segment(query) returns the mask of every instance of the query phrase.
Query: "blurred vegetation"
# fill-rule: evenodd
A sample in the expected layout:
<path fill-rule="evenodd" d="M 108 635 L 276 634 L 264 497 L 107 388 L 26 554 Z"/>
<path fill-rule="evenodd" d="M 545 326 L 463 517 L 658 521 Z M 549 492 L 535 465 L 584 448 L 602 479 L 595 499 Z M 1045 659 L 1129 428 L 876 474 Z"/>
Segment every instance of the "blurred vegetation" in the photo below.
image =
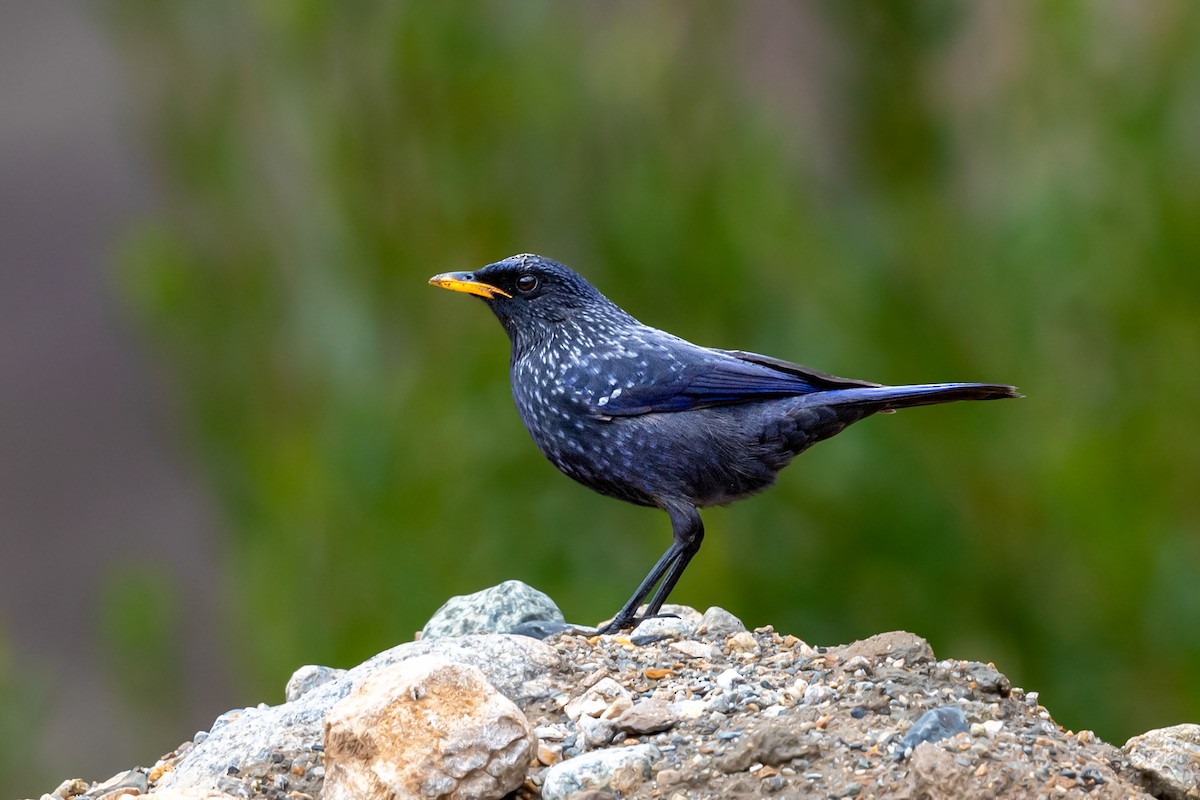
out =
<path fill-rule="evenodd" d="M 36 743 L 49 705 L 50 691 L 44 680 L 39 679 L 39 664 L 23 663 L 14 655 L 6 629 L 0 628 L 0 744 L 0 779 L 8 785 L 16 783 L 41 766 L 37 761 Z"/>
<path fill-rule="evenodd" d="M 762 351 L 842 375 L 896 383 L 952 379 L 1014 382 L 1029 396 L 1021 402 L 922 409 L 870 421 L 801 457 L 764 496 L 706 514 L 707 544 L 672 597 L 829 645 L 900 627 L 928 636 L 939 656 L 992 660 L 1019 685 L 1038 690 L 1064 726 L 1093 728 L 1115 743 L 1147 728 L 1200 718 L 1200 596 L 1197 592 L 1200 368 L 1200 6 L 1190 3 L 988 2 L 625 3 L 154 3 L 141 0 L 111 6 L 165 182 L 161 210 L 134 232 L 121 258 L 121 284 L 174 381 L 198 451 L 227 510 L 230 650 L 255 697 L 277 698 L 292 668 L 314 662 L 343 666 L 409 637 L 444 599 L 518 577 L 552 594 L 572 620 L 592 623 L 615 611 L 669 541 L 666 515 L 600 498 L 557 474 L 528 441 L 509 400 L 506 337 L 482 304 L 426 287 L 427 276 L 532 250 L 572 264 L 637 317 L 702 343 Z"/>

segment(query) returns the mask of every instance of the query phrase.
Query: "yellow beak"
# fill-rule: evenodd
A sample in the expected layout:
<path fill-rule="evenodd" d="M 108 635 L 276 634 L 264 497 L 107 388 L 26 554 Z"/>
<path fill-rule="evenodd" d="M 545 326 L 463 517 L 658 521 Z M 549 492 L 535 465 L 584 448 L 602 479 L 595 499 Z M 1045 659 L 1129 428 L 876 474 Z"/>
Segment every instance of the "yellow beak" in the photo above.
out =
<path fill-rule="evenodd" d="M 453 291 L 475 295 L 488 299 L 492 299 L 497 296 L 509 298 L 510 294 L 496 287 L 476 280 L 471 273 L 458 272 L 439 274 L 429 279 L 430 284 Z"/>

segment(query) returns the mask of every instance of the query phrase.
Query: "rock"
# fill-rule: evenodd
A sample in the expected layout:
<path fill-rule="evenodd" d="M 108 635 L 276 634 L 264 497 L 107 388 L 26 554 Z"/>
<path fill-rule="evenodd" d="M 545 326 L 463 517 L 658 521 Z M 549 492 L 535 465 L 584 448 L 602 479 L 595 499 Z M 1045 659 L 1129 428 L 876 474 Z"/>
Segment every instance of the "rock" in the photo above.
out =
<path fill-rule="evenodd" d="M 927 742 L 932 743 L 969 730 L 969 726 L 962 710 L 954 706 L 942 706 L 925 712 L 913 725 L 902 739 L 902 745 L 906 748 L 916 748 L 919 744 Z"/>
<path fill-rule="evenodd" d="M 608 790 L 625 795 L 630 794 L 649 779 L 652 765 L 660 758 L 660 751 L 652 745 L 644 744 L 626 747 L 611 748 L 578 756 L 550 767 L 546 770 L 542 791 L 543 800 L 565 800 L 578 798 L 582 792 Z"/>
<path fill-rule="evenodd" d="M 820 746 L 805 733 L 800 732 L 791 720 L 776 718 L 767 721 L 741 737 L 732 752 L 717 761 L 717 767 L 725 773 L 744 772 L 753 764 L 780 765 L 799 758 L 814 759 L 820 755 Z"/>
<path fill-rule="evenodd" d="M 644 620 L 632 631 L 628 634 L 635 644 L 643 644 L 652 639 L 675 635 L 691 636 L 700 625 L 701 614 L 695 609 L 688 606 L 667 603 L 662 606 L 657 616 Z M 638 614 L 644 614 L 647 610 L 645 605 L 639 608 Z M 611 622 L 611 618 L 600 622 L 601 627 Z"/>
<path fill-rule="evenodd" d="M 135 796 L 145 794 L 148 788 L 148 780 L 145 772 L 137 769 L 132 769 L 114 776 L 108 780 L 90 789 L 80 796 L 81 800 L 116 800 L 123 795 L 130 795 Z"/>
<path fill-rule="evenodd" d="M 716 682 L 719 688 L 727 692 L 732 691 L 735 685 L 742 684 L 746 682 L 744 677 L 738 669 L 730 668 L 725 670 L 716 677 Z"/>
<path fill-rule="evenodd" d="M 53 798 L 51 800 L 74 798 L 87 792 L 89 788 L 89 784 L 85 781 L 78 778 L 65 780 L 55 789 L 51 795 L 43 795 L 43 800 L 47 797 Z"/>
<path fill-rule="evenodd" d="M 566 704 L 563 710 L 569 720 L 577 720 L 582 716 L 611 718 L 617 716 L 632 705 L 630 692 L 610 677 L 605 677 Z"/>
<path fill-rule="evenodd" d="M 922 800 L 959 800 L 964 797 L 983 796 L 969 791 L 971 780 L 971 770 L 956 761 L 954 755 L 927 742 L 922 742 L 913 752 L 907 777 L 908 787 L 905 796 Z"/>
<path fill-rule="evenodd" d="M 344 765 L 355 759 L 370 773 L 375 741 L 409 739 L 416 753 L 394 756 L 391 774 L 373 770 L 380 783 L 399 780 L 401 769 L 424 768 L 428 790 L 465 794 L 464 779 L 485 772 L 488 759 L 505 747 L 489 726 L 449 764 L 429 737 L 397 733 L 403 708 L 422 706 L 397 680 L 417 659 L 432 655 L 455 663 L 444 668 L 459 676 L 473 667 L 526 716 L 538 744 L 530 751 L 528 734 L 513 741 L 525 756 L 507 762 L 523 781 L 506 795 L 587 798 L 648 797 L 675 800 L 691 797 L 872 797 L 907 798 L 992 797 L 1021 800 L 1084 796 L 1094 800 L 1148 799 L 1143 783 L 1170 799 L 1189 797 L 1188 755 L 1197 740 L 1192 726 L 1139 736 L 1127 746 L 1128 757 L 1087 730 L 1075 735 L 1057 725 L 1035 692 L 1011 688 L 993 665 L 950 659 L 935 662 L 927 643 L 909 633 L 889 633 L 837 648 L 816 648 L 769 627 L 718 634 L 700 625 L 701 615 L 685 609 L 679 617 L 698 626 L 694 637 L 666 624 L 644 637 L 561 634 L 545 642 L 518 635 L 480 634 L 429 639 L 397 646 L 345 672 L 316 666 L 296 671 L 285 704 L 232 710 L 145 769 L 139 768 L 91 789 L 82 781 L 70 781 L 42 800 L 97 800 L 128 778 L 155 800 L 196 800 L 240 798 L 317 798 L 329 795 L 326 767 L 335 786 Z M 332 747 L 329 765 L 322 747 L 327 717 L 331 726 L 342 712 L 348 745 Z M 392 687 L 376 705 L 346 713 L 377 685 Z M 626 736 L 652 736 L 659 750 L 630 748 Z M 454 696 L 466 706 L 494 695 L 485 689 Z M 481 731 L 477 718 L 463 715 L 464 727 Z M 497 783 L 477 792 L 486 797 L 504 789 Z M 440 698 L 422 688 L 426 706 Z M 971 734 L 943 739 L 967 725 Z M 396 798 L 415 795 L 393 787 Z M 675 718 L 668 733 L 654 733 Z"/>
<path fill-rule="evenodd" d="M 531 620 L 533 621 L 522 622 L 507 632 L 517 635 L 527 636 L 535 639 L 542 640 L 559 633 L 574 629 L 572 625 L 561 621 L 549 620 Z"/>
<path fill-rule="evenodd" d="M 835 655 L 841 661 L 845 662 L 857 656 L 861 656 L 871 662 L 879 662 L 889 658 L 902 661 L 909 666 L 935 661 L 935 657 L 931 647 L 926 640 L 914 634 L 903 631 L 897 631 L 877 635 L 842 646 L 830 649 L 829 653 Z"/>
<path fill-rule="evenodd" d="M 472 594 L 453 597 L 437 610 L 423 628 L 422 640 L 481 633 L 508 633 L 525 623 L 564 623 L 564 616 L 555 603 L 545 594 L 520 581 L 512 580 Z"/>
<path fill-rule="evenodd" d="M 726 643 L 730 651 L 745 654 L 752 654 L 757 653 L 760 649 L 758 642 L 754 635 L 748 631 L 744 630 L 733 634 L 727 638 Z"/>
<path fill-rule="evenodd" d="M 287 683 L 285 690 L 285 699 L 289 702 L 297 700 L 309 691 L 323 684 L 341 677 L 345 674 L 345 670 L 315 665 L 305 665 L 296 670 Z"/>
<path fill-rule="evenodd" d="M 617 730 L 633 735 L 647 735 L 667 730 L 676 725 L 679 720 L 678 716 L 673 712 L 668 704 L 658 701 L 652 700 L 636 703 L 626 710 L 616 718 L 615 723 Z"/>
<path fill-rule="evenodd" d="M 711 645 L 695 640 L 684 640 L 669 643 L 669 648 L 691 658 L 708 660 L 712 660 L 716 655 L 718 651 Z"/>
<path fill-rule="evenodd" d="M 1181 724 L 1171 727 L 1152 730 L 1130 739 L 1123 748 L 1129 759 L 1130 765 L 1138 771 L 1147 790 L 1159 797 L 1169 800 L 1194 800 L 1200 797 L 1200 724 Z"/>
<path fill-rule="evenodd" d="M 366 678 L 390 666 L 420 656 L 435 655 L 480 669 L 490 684 L 519 706 L 553 695 L 553 676 L 561 661 L 555 650 L 542 642 L 520 636 L 483 634 L 472 636 L 410 642 L 380 653 L 337 678 L 312 688 L 296 700 L 277 706 L 262 706 L 223 714 L 224 723 L 217 725 L 162 777 L 158 788 L 229 789 L 273 773 L 280 761 L 293 762 L 312 758 L 315 746 L 321 746 L 325 713 Z M 292 790 L 303 792 L 319 791 L 321 774 L 306 770 L 292 781 Z"/>
<path fill-rule="evenodd" d="M 151 796 L 155 800 L 240 800 L 236 796 L 214 790 L 194 789 L 183 788 L 185 789 L 177 789 L 155 790 Z"/>
<path fill-rule="evenodd" d="M 742 632 L 747 630 L 741 620 L 726 610 L 719 607 L 710 607 L 701 618 L 699 631 L 718 636 L 725 636 Z"/>
<path fill-rule="evenodd" d="M 594 749 L 606 746 L 612 742 L 616 732 L 616 726 L 613 720 L 581 715 L 578 720 L 579 737 L 581 744 L 581 749 Z"/>
<path fill-rule="evenodd" d="M 636 644 L 646 643 L 650 640 L 672 637 L 685 637 L 693 635 L 697 629 L 697 623 L 693 620 L 680 617 L 669 616 L 645 619 L 629 634 L 632 641 Z"/>
<path fill-rule="evenodd" d="M 992 664 L 971 664 L 965 672 L 975 681 L 979 690 L 986 693 L 995 694 L 1001 697 L 1008 697 L 1011 692 L 1011 684 L 1008 678 L 1002 674 Z"/>
<path fill-rule="evenodd" d="M 562 760 L 562 746 L 557 744 L 549 744 L 539 741 L 537 749 L 537 758 L 540 763 L 547 766 L 557 763 Z"/>
<path fill-rule="evenodd" d="M 675 702 L 671 704 L 672 711 L 682 720 L 696 720 L 708 711 L 708 702 L 701 699 L 686 699 Z"/>
<path fill-rule="evenodd" d="M 522 784 L 537 744 L 531 726 L 519 708 L 493 688 L 479 669 L 434 656 L 423 656 L 395 665 L 368 677 L 327 713 L 325 724 L 326 774 L 323 795 L 326 800 L 387 800 L 398 797 L 433 797 L 449 800 L 485 800 L 502 797 Z"/>

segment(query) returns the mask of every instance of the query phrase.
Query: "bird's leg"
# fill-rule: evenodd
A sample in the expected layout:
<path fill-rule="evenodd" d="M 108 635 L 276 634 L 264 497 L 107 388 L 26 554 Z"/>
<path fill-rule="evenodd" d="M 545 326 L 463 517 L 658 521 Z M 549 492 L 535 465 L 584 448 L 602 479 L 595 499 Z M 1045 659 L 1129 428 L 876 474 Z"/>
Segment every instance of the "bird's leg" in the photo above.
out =
<path fill-rule="evenodd" d="M 686 568 L 701 546 L 704 536 L 704 527 L 697 508 L 690 505 L 677 511 L 668 509 L 671 518 L 673 530 L 673 547 L 680 546 L 680 553 L 668 570 L 657 590 L 649 602 L 644 618 L 648 618 L 656 616 Z"/>
<path fill-rule="evenodd" d="M 692 558 L 699 549 L 703 538 L 703 525 L 695 506 L 677 509 L 667 508 L 672 520 L 673 542 L 648 573 L 632 596 L 608 625 L 599 629 L 598 633 L 605 634 L 636 626 L 640 621 L 657 615 L 671 590 Z M 650 601 L 645 615 L 638 617 L 637 612 L 642 602 L 660 580 L 660 585 Z"/>

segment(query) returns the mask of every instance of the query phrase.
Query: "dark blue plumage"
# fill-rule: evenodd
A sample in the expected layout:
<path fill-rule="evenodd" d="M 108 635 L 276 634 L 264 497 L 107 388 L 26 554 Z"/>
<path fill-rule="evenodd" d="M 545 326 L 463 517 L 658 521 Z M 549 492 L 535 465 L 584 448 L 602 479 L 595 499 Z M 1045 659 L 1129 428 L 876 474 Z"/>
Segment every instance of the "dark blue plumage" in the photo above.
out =
<path fill-rule="evenodd" d="M 673 543 L 605 631 L 634 625 L 638 608 L 658 583 L 645 614 L 655 615 L 701 543 L 704 531 L 697 508 L 738 500 L 771 486 L 778 471 L 803 450 L 871 414 L 917 405 L 1017 396 L 1012 387 L 992 384 L 952 383 L 892 387 L 831 376 L 767 356 L 702 347 L 638 322 L 569 268 L 536 255 L 513 256 L 472 273 L 447 273 L 430 279 L 434 285 L 483 297 L 511 338 L 511 381 L 517 411 L 541 451 L 564 473 L 596 491 L 637 504 L 664 508 L 672 518 Z"/>

